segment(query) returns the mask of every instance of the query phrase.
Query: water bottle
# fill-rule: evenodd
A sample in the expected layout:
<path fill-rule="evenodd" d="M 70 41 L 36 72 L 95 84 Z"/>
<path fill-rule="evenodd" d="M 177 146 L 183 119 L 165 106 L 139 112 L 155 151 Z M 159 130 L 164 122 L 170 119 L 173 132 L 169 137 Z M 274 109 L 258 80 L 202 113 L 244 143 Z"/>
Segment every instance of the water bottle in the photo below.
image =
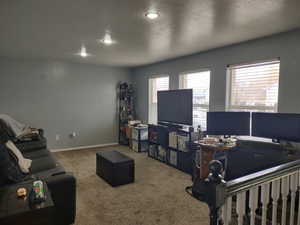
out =
<path fill-rule="evenodd" d="M 203 137 L 203 133 L 201 127 L 201 125 L 198 125 L 197 131 L 198 133 L 198 138 L 200 141 Z"/>

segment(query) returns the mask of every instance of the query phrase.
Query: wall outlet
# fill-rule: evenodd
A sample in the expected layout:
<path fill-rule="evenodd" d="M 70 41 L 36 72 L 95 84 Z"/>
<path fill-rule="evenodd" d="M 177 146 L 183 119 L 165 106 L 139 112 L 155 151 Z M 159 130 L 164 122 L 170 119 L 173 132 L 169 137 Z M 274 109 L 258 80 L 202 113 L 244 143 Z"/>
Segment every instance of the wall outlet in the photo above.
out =
<path fill-rule="evenodd" d="M 77 135 L 77 133 L 76 132 L 72 132 L 70 135 L 71 138 L 75 138 Z"/>
<path fill-rule="evenodd" d="M 56 141 L 59 141 L 60 139 L 60 135 L 58 134 L 57 133 L 55 137 Z"/>

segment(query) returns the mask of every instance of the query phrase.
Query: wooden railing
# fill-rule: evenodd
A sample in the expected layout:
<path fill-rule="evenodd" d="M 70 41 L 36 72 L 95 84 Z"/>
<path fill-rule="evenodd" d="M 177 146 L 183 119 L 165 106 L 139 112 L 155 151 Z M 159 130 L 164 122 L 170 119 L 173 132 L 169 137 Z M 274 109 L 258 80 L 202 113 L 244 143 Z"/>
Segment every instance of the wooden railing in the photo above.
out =
<path fill-rule="evenodd" d="M 242 225 L 253 225 L 257 224 L 268 225 L 296 225 L 300 225 L 300 197 L 299 193 L 300 179 L 300 160 L 284 164 L 226 182 L 222 179 L 220 165 L 219 161 L 212 161 L 210 164 L 210 175 L 205 181 L 201 182 L 201 200 L 207 203 L 210 209 L 210 225 L 229 225 L 233 224 Z"/>

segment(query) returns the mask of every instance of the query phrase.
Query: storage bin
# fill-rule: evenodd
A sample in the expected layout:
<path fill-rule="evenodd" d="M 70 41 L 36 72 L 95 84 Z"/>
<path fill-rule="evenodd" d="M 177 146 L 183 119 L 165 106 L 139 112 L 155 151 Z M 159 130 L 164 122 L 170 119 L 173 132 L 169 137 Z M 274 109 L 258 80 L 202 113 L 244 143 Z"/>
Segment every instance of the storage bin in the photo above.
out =
<path fill-rule="evenodd" d="M 173 166 L 176 167 L 178 166 L 178 151 L 174 149 L 168 149 L 168 163 Z"/>
<path fill-rule="evenodd" d="M 148 140 L 148 127 L 146 126 L 142 126 L 144 127 L 134 127 L 132 130 L 132 139 L 139 140 Z"/>
<path fill-rule="evenodd" d="M 159 146 L 158 149 L 158 153 L 157 158 L 162 161 L 165 162 L 167 161 L 167 150 L 161 146 Z"/>
<path fill-rule="evenodd" d="M 141 141 L 133 140 L 132 138 L 132 150 L 134 150 L 136 152 L 146 152 L 148 149 L 148 141 Z"/>
<path fill-rule="evenodd" d="M 149 144 L 148 153 L 149 156 L 155 158 L 157 158 L 157 152 L 158 150 L 157 145 L 153 144 Z"/>
<path fill-rule="evenodd" d="M 158 138 L 157 143 L 160 145 L 164 148 L 168 148 L 169 144 L 168 141 L 169 143 L 169 134 L 168 127 L 160 125 L 160 126 L 157 127 L 158 133 Z"/>
<path fill-rule="evenodd" d="M 158 134 L 157 127 L 158 126 L 154 125 L 149 124 L 148 127 L 148 138 L 149 142 L 156 143 L 157 143 L 158 139 Z"/>
<path fill-rule="evenodd" d="M 169 147 L 177 149 L 177 133 L 175 132 L 169 132 Z"/>
<path fill-rule="evenodd" d="M 177 137 L 178 143 L 178 149 L 179 151 L 188 152 L 189 150 L 187 144 L 189 141 L 189 137 L 187 136 L 178 135 Z"/>
<path fill-rule="evenodd" d="M 133 127 L 128 125 L 128 127 L 127 125 L 125 129 L 126 135 L 126 137 L 129 139 L 133 138 L 132 137 L 132 131 Z"/>

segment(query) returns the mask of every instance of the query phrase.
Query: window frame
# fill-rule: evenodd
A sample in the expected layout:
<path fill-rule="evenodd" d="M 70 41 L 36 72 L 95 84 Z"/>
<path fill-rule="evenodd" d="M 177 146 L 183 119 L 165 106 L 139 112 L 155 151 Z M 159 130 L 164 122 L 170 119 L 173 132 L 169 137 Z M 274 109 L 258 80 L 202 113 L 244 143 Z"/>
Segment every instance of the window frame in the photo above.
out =
<path fill-rule="evenodd" d="M 207 112 L 211 111 L 210 110 L 210 106 L 211 106 L 210 102 L 211 98 L 211 87 L 212 83 L 211 81 L 213 70 L 213 69 L 209 67 L 206 67 L 202 68 L 193 70 L 183 71 L 179 73 L 178 80 L 178 89 L 183 89 L 185 88 L 181 87 L 182 81 L 182 77 L 185 77 L 183 76 L 195 73 L 209 72 L 210 73 L 209 82 L 209 101 L 208 105 L 206 104 L 194 104 L 193 102 L 193 109 L 195 105 L 198 107 L 207 109 Z M 194 121 L 194 118 L 193 119 Z M 194 124 L 193 125 L 194 127 Z"/>
<path fill-rule="evenodd" d="M 226 111 L 235 111 L 232 108 L 240 110 L 254 111 L 257 111 L 262 112 L 270 110 L 274 110 L 275 113 L 278 112 L 279 93 L 280 87 L 280 75 L 281 61 L 279 56 L 278 58 L 266 59 L 253 61 L 249 62 L 245 62 L 237 64 L 231 64 L 227 65 L 226 70 L 226 103 L 225 105 Z M 249 106 L 231 105 L 232 93 L 232 77 L 231 68 L 238 67 L 244 68 L 251 67 L 251 65 L 260 64 L 266 64 L 264 65 L 272 64 L 272 62 L 276 62 L 276 60 L 279 64 L 278 87 L 277 96 L 277 105 L 275 109 L 275 111 L 273 106 Z"/>
<path fill-rule="evenodd" d="M 157 105 L 157 102 L 153 102 L 153 89 L 152 91 L 151 88 L 152 88 L 150 84 L 151 79 L 164 78 L 168 77 L 168 89 L 166 90 L 170 90 L 170 75 L 166 74 L 162 74 L 158 75 L 152 75 L 148 77 L 148 86 L 147 84 L 148 88 L 148 116 L 147 120 L 149 124 L 150 122 L 150 117 L 152 117 L 151 112 L 152 114 L 151 105 Z M 151 94 L 150 96 L 150 90 L 151 90 Z"/>

